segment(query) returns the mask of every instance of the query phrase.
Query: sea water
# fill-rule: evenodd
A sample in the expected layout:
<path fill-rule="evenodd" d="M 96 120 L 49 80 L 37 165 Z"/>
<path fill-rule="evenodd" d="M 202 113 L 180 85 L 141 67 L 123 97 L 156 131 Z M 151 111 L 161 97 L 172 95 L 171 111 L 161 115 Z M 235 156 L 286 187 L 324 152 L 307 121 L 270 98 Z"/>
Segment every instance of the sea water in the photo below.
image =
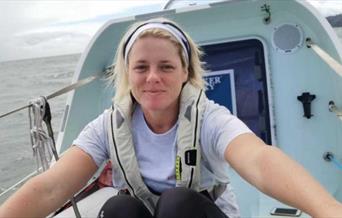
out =
<path fill-rule="evenodd" d="M 1 77 L 0 90 L 0 115 L 17 108 L 27 105 L 31 99 L 33 100 L 40 96 L 46 96 L 70 84 L 80 55 L 70 55 L 42 58 L 4 62 L 0 63 L 0 73 Z M 0 119 L 0 193 L 32 172 L 36 169 L 36 164 L 33 155 L 30 136 L 28 109 L 25 109 Z M 62 119 L 67 95 L 66 94 L 49 100 L 52 114 L 52 124 L 55 135 L 57 139 L 58 130 Z M 7 196 L 0 197 L 0 204 Z"/>
<path fill-rule="evenodd" d="M 4 62 L 0 63 L 0 74 L 1 78 L 0 87 L 0 114 L 8 112 L 16 108 L 27 105 L 29 101 L 40 96 L 46 96 L 70 84 L 75 69 L 80 56 L 80 54 L 69 55 L 43 58 Z M 16 113 L 0 119 L 0 194 L 9 187 L 22 179 L 36 169 L 36 164 L 34 159 L 30 140 L 28 110 L 26 109 Z M 52 116 L 52 124 L 55 134 L 55 138 L 57 138 L 58 130 L 61 123 L 67 94 L 49 100 L 51 108 Z M 342 28 L 335 28 L 336 32 L 342 43 Z M 9 194 L 0 198 L 0 204 L 6 199 Z"/>

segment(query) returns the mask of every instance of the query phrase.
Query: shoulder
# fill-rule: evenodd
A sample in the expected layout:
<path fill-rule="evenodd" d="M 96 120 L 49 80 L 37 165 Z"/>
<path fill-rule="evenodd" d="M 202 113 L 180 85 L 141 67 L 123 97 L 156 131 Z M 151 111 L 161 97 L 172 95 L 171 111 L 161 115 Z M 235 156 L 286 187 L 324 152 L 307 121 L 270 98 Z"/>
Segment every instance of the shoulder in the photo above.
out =
<path fill-rule="evenodd" d="M 108 127 L 108 121 L 110 114 L 110 110 L 106 110 L 99 115 L 93 120 L 87 124 L 77 138 L 72 143 L 77 146 L 87 153 L 91 156 L 99 167 L 103 161 L 108 157 L 108 139 L 107 135 Z"/>
<path fill-rule="evenodd" d="M 203 122 L 205 123 L 209 120 L 215 119 L 220 120 L 220 117 L 223 117 L 233 119 L 235 116 L 225 107 L 218 104 L 211 100 L 208 100 L 207 103 L 205 111 L 203 115 Z"/>
<path fill-rule="evenodd" d="M 251 132 L 251 130 L 237 117 L 230 112 L 227 108 L 209 100 L 204 114 L 201 131 L 201 136 L 202 146 L 210 148 L 210 150 L 213 149 L 212 153 L 213 152 L 220 156 L 221 159 L 225 159 L 223 155 L 226 148 L 231 141 L 239 135 L 245 133 Z"/>
<path fill-rule="evenodd" d="M 107 109 L 105 110 L 93 120 L 87 125 L 89 125 L 93 127 L 97 127 L 101 126 L 105 128 L 107 124 L 108 120 L 109 119 L 111 115 L 111 110 L 109 109 Z"/>
<path fill-rule="evenodd" d="M 106 136 L 108 128 L 108 122 L 110 118 L 111 110 L 106 110 L 103 112 L 85 126 L 79 135 L 76 140 L 76 142 L 81 141 L 82 144 L 86 141 L 92 141 L 96 140 L 98 141 L 105 142 L 107 137 Z"/>
<path fill-rule="evenodd" d="M 225 127 L 226 131 L 228 127 L 229 130 L 236 129 L 242 128 L 246 130 L 248 129 L 250 131 L 246 125 L 235 115 L 231 113 L 229 109 L 224 106 L 218 104 L 211 100 L 208 100 L 207 106 L 205 111 L 203 115 L 203 121 L 202 126 L 203 128 L 218 127 L 220 128 Z"/>

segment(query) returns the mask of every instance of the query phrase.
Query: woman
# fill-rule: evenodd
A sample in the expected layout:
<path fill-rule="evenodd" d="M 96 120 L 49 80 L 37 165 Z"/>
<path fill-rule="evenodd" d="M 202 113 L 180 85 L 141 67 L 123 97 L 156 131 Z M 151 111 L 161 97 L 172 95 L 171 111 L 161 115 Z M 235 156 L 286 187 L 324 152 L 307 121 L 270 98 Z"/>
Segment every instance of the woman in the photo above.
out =
<path fill-rule="evenodd" d="M 45 216 L 59 207 L 76 192 L 83 187 L 103 161 L 111 157 L 113 164 L 113 186 L 120 190 L 121 194 L 108 200 L 99 213 L 99 217 L 234 217 L 239 214 L 234 197 L 228 184 L 227 169 L 229 163 L 240 175 L 263 192 L 281 201 L 298 208 L 315 217 L 342 217 L 342 205 L 334 199 L 300 166 L 290 159 L 274 146 L 268 146 L 256 136 L 239 120 L 226 109 L 208 100 L 203 93 L 202 67 L 200 60 L 200 51 L 191 39 L 173 22 L 162 19 L 135 24 L 124 36 L 117 51 L 114 77 L 116 90 L 112 109 L 105 112 L 85 127 L 68 152 L 48 171 L 32 179 L 3 205 L 0 210 L 0 217 L 40 217 Z"/>

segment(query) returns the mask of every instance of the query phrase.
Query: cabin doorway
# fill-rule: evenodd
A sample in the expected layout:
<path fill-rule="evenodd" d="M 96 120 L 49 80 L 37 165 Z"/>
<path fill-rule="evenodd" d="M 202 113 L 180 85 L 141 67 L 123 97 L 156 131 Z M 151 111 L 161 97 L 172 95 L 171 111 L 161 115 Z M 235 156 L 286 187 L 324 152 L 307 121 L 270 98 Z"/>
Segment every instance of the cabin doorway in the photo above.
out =
<path fill-rule="evenodd" d="M 203 58 L 206 63 L 207 72 L 205 76 L 208 85 L 206 93 L 208 97 L 218 103 L 227 107 L 231 112 L 239 117 L 251 130 L 268 144 L 272 143 L 271 125 L 267 77 L 265 63 L 264 47 L 261 41 L 256 39 L 248 39 L 248 40 L 220 43 L 207 45 L 203 45 L 202 48 L 205 54 Z"/>

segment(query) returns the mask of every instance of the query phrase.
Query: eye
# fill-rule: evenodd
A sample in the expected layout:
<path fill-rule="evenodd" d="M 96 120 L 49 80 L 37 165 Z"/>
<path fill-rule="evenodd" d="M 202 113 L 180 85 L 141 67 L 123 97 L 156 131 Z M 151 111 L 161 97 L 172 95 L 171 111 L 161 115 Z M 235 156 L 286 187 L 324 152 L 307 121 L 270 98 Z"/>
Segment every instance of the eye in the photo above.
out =
<path fill-rule="evenodd" d="M 165 72 L 169 72 L 174 70 L 175 68 L 173 65 L 169 64 L 164 64 L 162 65 L 161 66 L 161 70 Z"/>
<path fill-rule="evenodd" d="M 145 70 L 149 67 L 148 66 L 143 64 L 140 64 L 135 66 L 134 65 L 133 70 L 137 72 L 142 72 L 147 71 Z"/>

